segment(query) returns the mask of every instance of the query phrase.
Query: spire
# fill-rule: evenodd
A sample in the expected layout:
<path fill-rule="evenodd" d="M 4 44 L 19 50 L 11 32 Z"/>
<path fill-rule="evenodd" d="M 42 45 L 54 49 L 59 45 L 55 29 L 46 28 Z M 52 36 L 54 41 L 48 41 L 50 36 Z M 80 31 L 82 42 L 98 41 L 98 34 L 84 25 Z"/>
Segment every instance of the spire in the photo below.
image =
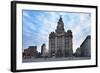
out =
<path fill-rule="evenodd" d="M 58 22 L 58 26 L 59 25 L 65 26 L 64 25 L 61 15 Z"/>
<path fill-rule="evenodd" d="M 60 14 L 60 18 L 59 21 L 62 21 L 62 18 Z"/>
<path fill-rule="evenodd" d="M 61 16 L 60 16 L 57 27 L 56 32 L 59 33 L 64 32 L 64 24 Z"/>

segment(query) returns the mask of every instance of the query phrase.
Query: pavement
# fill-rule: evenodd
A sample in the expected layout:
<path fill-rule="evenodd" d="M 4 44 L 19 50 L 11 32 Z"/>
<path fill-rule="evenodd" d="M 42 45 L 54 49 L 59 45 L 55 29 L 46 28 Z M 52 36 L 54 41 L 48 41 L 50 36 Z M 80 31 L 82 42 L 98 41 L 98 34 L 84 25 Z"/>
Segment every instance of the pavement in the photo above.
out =
<path fill-rule="evenodd" d="M 66 57 L 58 58 L 52 57 L 54 58 L 36 58 L 24 59 L 22 61 L 23 63 L 36 62 L 44 62 L 57 61 L 63 61 L 76 60 L 87 60 L 91 58 L 89 57 Z"/>

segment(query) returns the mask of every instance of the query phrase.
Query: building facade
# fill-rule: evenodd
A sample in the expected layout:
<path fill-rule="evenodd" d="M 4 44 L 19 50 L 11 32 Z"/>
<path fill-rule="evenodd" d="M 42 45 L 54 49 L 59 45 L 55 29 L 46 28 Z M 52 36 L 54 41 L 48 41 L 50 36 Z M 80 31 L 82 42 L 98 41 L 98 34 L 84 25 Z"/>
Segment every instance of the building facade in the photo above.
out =
<path fill-rule="evenodd" d="M 46 45 L 44 44 L 42 44 L 41 49 L 41 56 L 44 57 L 48 56 L 48 54 L 46 53 L 48 53 L 47 50 Z"/>
<path fill-rule="evenodd" d="M 77 48 L 75 54 L 74 52 L 74 56 L 79 57 L 81 57 L 81 49 L 79 48 Z"/>
<path fill-rule="evenodd" d="M 75 56 L 80 57 L 91 57 L 91 37 L 92 36 L 88 35 L 80 46 L 80 48 L 77 48 L 76 53 L 75 51 Z"/>
<path fill-rule="evenodd" d="M 57 24 L 57 28 L 56 28 L 55 32 L 51 32 L 49 35 L 49 56 L 52 57 L 52 56 L 59 57 L 63 57 L 72 56 L 73 54 L 73 49 L 72 51 L 73 47 L 72 44 L 73 46 L 73 37 L 72 32 L 73 31 L 69 30 L 66 32 L 65 33 L 64 24 L 61 16 Z"/>
<path fill-rule="evenodd" d="M 80 46 L 81 52 L 81 56 L 84 57 L 90 57 L 91 55 L 91 36 L 90 35 L 86 37 L 86 38 Z"/>
<path fill-rule="evenodd" d="M 32 57 L 36 58 L 37 56 L 37 46 L 29 46 L 28 49 L 24 49 L 23 56 L 23 58 L 32 58 Z"/>

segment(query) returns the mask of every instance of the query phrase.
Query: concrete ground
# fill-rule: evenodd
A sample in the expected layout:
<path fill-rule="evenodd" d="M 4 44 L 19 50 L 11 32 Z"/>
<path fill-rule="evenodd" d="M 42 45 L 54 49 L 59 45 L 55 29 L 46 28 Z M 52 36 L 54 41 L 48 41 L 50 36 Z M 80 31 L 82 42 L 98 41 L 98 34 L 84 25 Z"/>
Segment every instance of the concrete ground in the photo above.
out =
<path fill-rule="evenodd" d="M 65 61 L 72 60 L 86 60 L 91 58 L 89 57 L 64 57 L 62 58 L 33 58 L 27 59 L 23 59 L 23 63 L 36 62 L 43 62 L 56 61 L 63 61 L 67 60 Z"/>

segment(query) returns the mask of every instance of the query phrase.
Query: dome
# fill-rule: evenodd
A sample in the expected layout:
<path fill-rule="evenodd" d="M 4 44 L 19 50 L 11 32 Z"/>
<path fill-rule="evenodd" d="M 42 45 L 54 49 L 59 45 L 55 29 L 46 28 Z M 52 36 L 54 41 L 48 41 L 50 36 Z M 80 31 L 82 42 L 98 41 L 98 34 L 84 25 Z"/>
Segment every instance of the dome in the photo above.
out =
<path fill-rule="evenodd" d="M 69 37 L 74 37 L 72 35 L 72 31 L 71 30 L 67 30 L 67 33 Z"/>
<path fill-rule="evenodd" d="M 55 34 L 56 33 L 52 32 L 49 34 L 49 38 L 55 38 Z"/>
<path fill-rule="evenodd" d="M 72 31 L 71 30 L 67 30 L 68 33 L 72 33 Z"/>

